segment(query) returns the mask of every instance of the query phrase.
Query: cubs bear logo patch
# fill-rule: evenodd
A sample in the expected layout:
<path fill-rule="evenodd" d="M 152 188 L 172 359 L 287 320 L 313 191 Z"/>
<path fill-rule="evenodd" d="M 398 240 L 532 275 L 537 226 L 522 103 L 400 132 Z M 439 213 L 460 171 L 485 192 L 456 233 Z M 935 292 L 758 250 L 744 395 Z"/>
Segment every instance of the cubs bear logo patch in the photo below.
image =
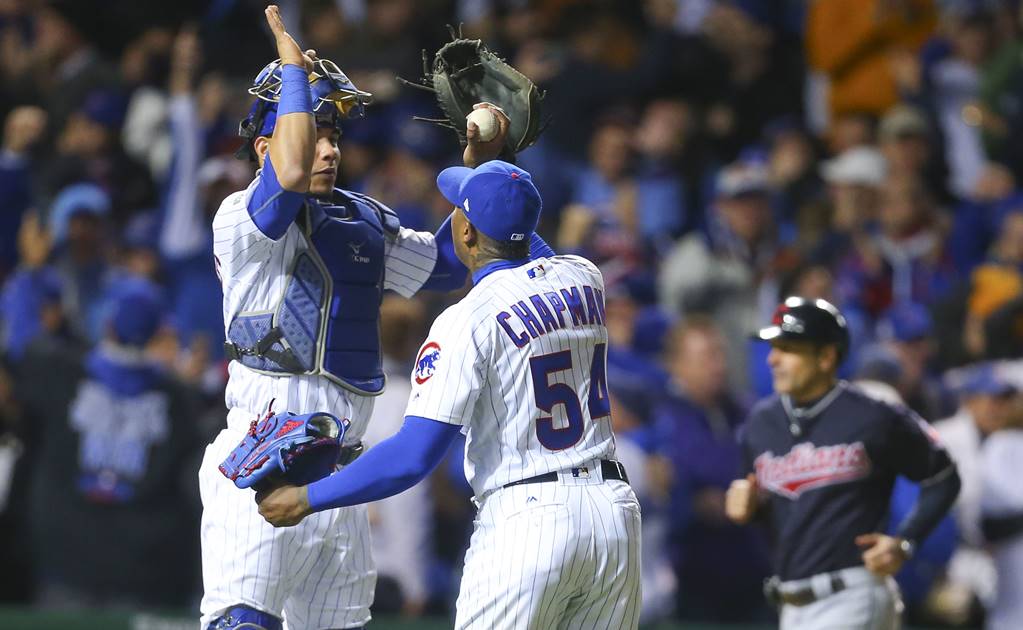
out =
<path fill-rule="evenodd" d="M 415 366 L 414 378 L 416 383 L 421 385 L 431 378 L 435 371 L 437 363 L 440 358 L 440 346 L 435 342 L 429 342 L 422 347 L 417 358 Z"/>

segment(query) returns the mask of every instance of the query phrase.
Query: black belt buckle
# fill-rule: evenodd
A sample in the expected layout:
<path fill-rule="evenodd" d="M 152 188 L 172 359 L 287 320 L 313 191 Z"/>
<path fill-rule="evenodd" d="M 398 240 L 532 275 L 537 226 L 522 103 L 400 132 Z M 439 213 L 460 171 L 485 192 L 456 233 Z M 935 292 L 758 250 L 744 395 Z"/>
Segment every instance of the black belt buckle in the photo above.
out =
<path fill-rule="evenodd" d="M 772 606 L 776 608 L 780 607 L 781 603 L 780 589 L 781 579 L 777 576 L 772 576 L 763 580 L 763 593 L 768 603 Z"/>
<path fill-rule="evenodd" d="M 347 466 L 357 459 L 364 452 L 364 444 L 361 442 L 351 445 L 341 447 L 338 458 L 337 464 L 341 466 Z"/>

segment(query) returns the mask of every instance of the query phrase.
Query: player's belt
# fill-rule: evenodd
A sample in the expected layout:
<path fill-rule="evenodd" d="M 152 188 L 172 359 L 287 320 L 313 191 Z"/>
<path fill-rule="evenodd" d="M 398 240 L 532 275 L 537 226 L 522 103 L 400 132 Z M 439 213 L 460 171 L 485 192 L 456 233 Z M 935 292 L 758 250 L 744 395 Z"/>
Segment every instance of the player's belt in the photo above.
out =
<path fill-rule="evenodd" d="M 609 460 L 601 460 L 600 465 L 602 478 L 605 480 L 618 480 L 630 483 L 624 467 L 620 462 Z M 559 472 L 551 472 L 508 483 L 502 487 L 505 488 L 518 485 L 558 481 L 559 477 Z M 565 472 L 570 474 L 575 477 L 587 476 L 587 472 L 585 468 L 572 468 Z"/>
<path fill-rule="evenodd" d="M 784 604 L 796 606 L 804 606 L 815 602 L 825 596 L 837 593 L 845 589 L 846 585 L 842 577 L 836 573 L 832 573 L 827 576 L 829 580 L 829 589 L 824 589 L 828 592 L 822 593 L 817 592 L 809 586 L 792 590 L 782 589 L 782 582 L 775 576 L 764 581 L 764 593 L 768 601 L 774 605 Z"/>

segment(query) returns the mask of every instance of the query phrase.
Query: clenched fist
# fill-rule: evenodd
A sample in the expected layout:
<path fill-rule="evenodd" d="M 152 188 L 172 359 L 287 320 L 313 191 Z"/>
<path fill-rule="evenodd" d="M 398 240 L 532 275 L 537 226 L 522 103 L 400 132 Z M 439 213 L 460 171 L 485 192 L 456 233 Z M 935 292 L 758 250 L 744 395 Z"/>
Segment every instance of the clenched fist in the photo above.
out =
<path fill-rule="evenodd" d="M 751 473 L 744 479 L 737 479 L 732 482 L 726 494 L 725 501 L 725 511 L 728 517 L 737 524 L 745 524 L 753 518 L 757 508 L 759 490 L 755 474 Z"/>

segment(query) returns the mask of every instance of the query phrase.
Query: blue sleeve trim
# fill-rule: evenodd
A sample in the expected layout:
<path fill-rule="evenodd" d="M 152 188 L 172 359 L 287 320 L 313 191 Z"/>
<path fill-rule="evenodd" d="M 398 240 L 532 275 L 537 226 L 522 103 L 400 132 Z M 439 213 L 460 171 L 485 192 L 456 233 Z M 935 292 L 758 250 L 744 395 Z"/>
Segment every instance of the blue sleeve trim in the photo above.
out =
<path fill-rule="evenodd" d="M 532 235 L 530 242 L 530 259 L 536 260 L 535 259 L 555 256 L 556 253 L 535 231 Z"/>
<path fill-rule="evenodd" d="M 451 228 L 451 214 L 442 224 L 435 234 L 435 241 L 437 249 L 437 256 L 434 268 L 430 276 L 422 288 L 426 290 L 441 291 L 445 292 L 457 290 L 464 286 L 468 270 L 455 253 Z"/>
<path fill-rule="evenodd" d="M 398 433 L 369 450 L 354 462 L 337 473 L 308 485 L 308 500 L 313 512 L 370 502 L 396 495 L 419 483 L 438 465 L 462 427 L 417 416 L 406 416 L 404 424 Z"/>
<path fill-rule="evenodd" d="M 255 224 L 264 235 L 274 240 L 280 239 L 294 221 L 304 202 L 305 194 L 283 189 L 279 183 L 267 152 L 259 180 L 247 205 L 248 213 Z"/>

